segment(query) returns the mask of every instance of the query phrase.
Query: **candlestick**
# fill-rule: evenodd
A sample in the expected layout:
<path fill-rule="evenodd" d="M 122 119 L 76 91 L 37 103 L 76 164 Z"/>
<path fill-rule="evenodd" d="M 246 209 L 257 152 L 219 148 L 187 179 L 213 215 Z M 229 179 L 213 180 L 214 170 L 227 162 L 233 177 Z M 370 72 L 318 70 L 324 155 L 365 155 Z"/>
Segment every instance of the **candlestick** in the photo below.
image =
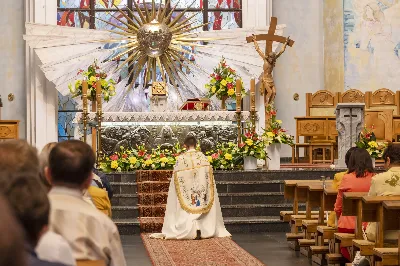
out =
<path fill-rule="evenodd" d="M 102 103 L 101 99 L 102 95 L 102 90 L 101 83 L 102 82 L 98 81 L 96 83 L 96 91 L 97 111 L 97 155 L 96 157 L 97 165 L 98 167 L 101 160 L 102 154 L 101 136 L 101 132 L 102 112 Z"/>
<path fill-rule="evenodd" d="M 82 84 L 82 92 L 83 110 L 83 127 L 84 134 L 83 136 L 85 144 L 87 140 L 87 124 L 88 106 L 88 101 L 87 97 L 88 85 L 87 81 L 83 81 Z"/>
<path fill-rule="evenodd" d="M 237 112 L 241 112 L 241 105 L 242 97 L 241 93 L 242 89 L 242 81 L 239 79 L 237 79 L 236 82 L 236 110 Z"/>
<path fill-rule="evenodd" d="M 255 87 L 256 89 L 255 82 L 255 78 L 252 78 L 250 84 L 250 111 L 254 111 L 256 110 L 255 107 L 256 102 L 255 93 Z"/>

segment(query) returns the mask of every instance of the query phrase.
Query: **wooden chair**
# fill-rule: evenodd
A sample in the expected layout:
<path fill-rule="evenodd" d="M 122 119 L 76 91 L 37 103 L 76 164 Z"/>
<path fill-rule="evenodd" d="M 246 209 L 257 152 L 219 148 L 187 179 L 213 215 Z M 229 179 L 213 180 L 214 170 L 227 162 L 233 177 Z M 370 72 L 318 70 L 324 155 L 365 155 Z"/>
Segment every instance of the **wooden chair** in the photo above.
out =
<path fill-rule="evenodd" d="M 388 142 L 392 142 L 393 138 L 393 110 L 384 109 L 382 110 L 374 109 L 376 110 L 367 110 L 365 113 L 365 124 L 369 129 L 373 127 L 372 131 L 373 131 L 378 141 Z"/>
<path fill-rule="evenodd" d="M 78 266 L 107 266 L 105 262 L 106 261 L 98 260 L 94 261 L 86 260 L 78 260 L 76 261 L 77 265 Z"/>
<path fill-rule="evenodd" d="M 338 102 L 338 94 L 333 94 L 332 92 L 325 90 L 320 90 L 313 94 L 311 93 L 306 93 L 306 115 L 309 116 L 335 116 L 335 109 Z"/>
<path fill-rule="evenodd" d="M 388 89 L 384 88 L 377 90 L 373 92 L 366 92 L 366 110 L 372 110 L 376 109 L 381 110 L 383 109 L 388 110 L 393 110 L 393 114 L 395 115 L 399 115 L 400 113 L 400 91 L 398 91 L 394 92 Z"/>
<path fill-rule="evenodd" d="M 340 93 L 339 96 L 339 103 L 365 103 L 365 94 L 360 91 L 356 89 L 350 89 L 343 93 Z"/>

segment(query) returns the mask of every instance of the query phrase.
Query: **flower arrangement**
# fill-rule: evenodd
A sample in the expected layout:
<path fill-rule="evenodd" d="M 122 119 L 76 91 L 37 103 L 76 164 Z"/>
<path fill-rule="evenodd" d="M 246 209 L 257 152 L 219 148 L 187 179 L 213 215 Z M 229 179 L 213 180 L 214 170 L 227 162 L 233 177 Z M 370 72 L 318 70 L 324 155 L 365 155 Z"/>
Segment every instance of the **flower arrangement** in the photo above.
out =
<path fill-rule="evenodd" d="M 211 152 L 208 152 L 207 155 L 208 160 L 215 170 L 230 170 L 234 169 L 239 165 L 241 164 L 242 158 L 241 154 L 239 153 L 237 145 L 233 143 L 229 143 L 225 144 L 220 144 L 218 145 L 216 150 Z"/>
<path fill-rule="evenodd" d="M 108 102 L 112 96 L 116 96 L 115 86 L 116 82 L 112 79 L 106 80 L 107 76 L 106 72 L 100 72 L 100 68 L 97 64 L 97 60 L 91 65 L 90 65 L 86 71 L 82 70 L 78 71 L 77 76 L 82 75 L 83 79 L 77 80 L 74 85 L 69 83 L 69 89 L 71 94 L 73 99 L 74 98 L 82 96 L 82 84 L 83 80 L 87 80 L 88 84 L 88 90 L 87 94 L 88 100 L 92 101 L 96 101 L 96 82 L 100 80 L 102 90 L 102 94 L 105 101 Z"/>
<path fill-rule="evenodd" d="M 262 137 L 266 145 L 269 145 L 275 143 L 287 144 L 291 146 L 294 144 L 294 137 L 289 134 L 286 133 L 287 131 L 281 127 L 282 121 L 277 119 L 276 118 L 277 111 L 273 104 L 273 103 L 266 105 L 266 113 L 269 114 L 270 118 L 267 124 Z"/>
<path fill-rule="evenodd" d="M 376 141 L 376 137 L 374 133 L 371 131 L 375 128 L 372 126 L 370 131 L 366 126 L 365 126 L 362 132 L 360 132 L 359 137 L 357 142 L 355 143 L 358 148 L 362 148 L 367 150 L 371 157 L 376 158 L 381 158 L 385 149 L 387 145 L 385 143 Z"/>
<path fill-rule="evenodd" d="M 242 136 L 242 142 L 238 144 L 238 150 L 240 154 L 244 157 L 248 156 L 253 157 L 254 157 L 261 160 L 266 158 L 265 145 L 264 141 L 263 140 L 257 133 L 250 130 L 246 130 L 248 131 Z"/>
<path fill-rule="evenodd" d="M 104 172 L 108 172 L 115 171 L 120 172 L 140 170 L 164 170 L 173 169 L 176 162 L 176 157 L 186 150 L 179 145 L 178 143 L 172 150 L 162 150 L 159 148 L 153 150 L 149 154 L 145 148 L 146 147 L 140 146 L 136 149 L 128 150 L 121 146 L 118 152 L 116 152 L 110 156 L 106 157 L 105 161 L 101 164 L 101 168 Z"/>
<path fill-rule="evenodd" d="M 236 93 L 235 82 L 239 77 L 233 69 L 226 64 L 225 58 L 222 58 L 220 62 L 216 68 L 214 68 L 214 72 L 210 75 L 210 79 L 209 83 L 204 86 L 208 91 L 208 97 L 210 98 L 215 95 L 218 99 L 227 98 L 231 98 L 236 97 Z M 242 86 L 242 97 L 245 93 L 244 86 Z"/>

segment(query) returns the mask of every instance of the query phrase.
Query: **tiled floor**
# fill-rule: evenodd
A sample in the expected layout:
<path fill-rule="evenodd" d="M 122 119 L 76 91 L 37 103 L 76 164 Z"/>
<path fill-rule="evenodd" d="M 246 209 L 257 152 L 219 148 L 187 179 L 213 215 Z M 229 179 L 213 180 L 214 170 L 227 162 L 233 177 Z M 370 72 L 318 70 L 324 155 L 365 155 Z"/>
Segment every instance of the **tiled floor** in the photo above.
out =
<path fill-rule="evenodd" d="M 234 234 L 232 239 L 243 248 L 263 262 L 268 266 L 290 266 L 294 265 L 299 266 L 309 266 L 310 264 L 307 259 L 303 255 L 297 254 L 287 246 L 285 235 L 285 233 L 267 233 L 263 234 Z M 142 266 L 150 266 L 152 265 L 147 255 L 147 253 L 141 241 L 140 236 L 123 236 L 122 239 L 123 242 L 125 255 L 127 259 L 127 266 L 134 266 L 139 265 Z"/>

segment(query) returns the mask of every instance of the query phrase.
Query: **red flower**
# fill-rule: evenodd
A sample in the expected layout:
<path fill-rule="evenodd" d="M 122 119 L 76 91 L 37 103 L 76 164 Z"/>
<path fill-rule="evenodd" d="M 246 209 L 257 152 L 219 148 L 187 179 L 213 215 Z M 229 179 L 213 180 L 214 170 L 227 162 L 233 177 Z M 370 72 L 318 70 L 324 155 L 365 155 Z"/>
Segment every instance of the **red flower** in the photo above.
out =
<path fill-rule="evenodd" d="M 237 146 L 239 146 L 239 148 L 243 148 L 246 144 L 245 143 L 241 143 Z"/>
<path fill-rule="evenodd" d="M 122 157 L 123 158 L 127 158 L 129 156 L 127 154 L 123 154 Z"/>
<path fill-rule="evenodd" d="M 227 86 L 228 89 L 232 89 L 233 88 L 233 84 L 232 83 L 228 83 Z"/>
<path fill-rule="evenodd" d="M 285 129 L 280 129 L 281 132 L 287 132 L 287 130 Z"/>
<path fill-rule="evenodd" d="M 175 157 L 177 157 L 181 154 L 177 153 L 172 155 Z"/>
<path fill-rule="evenodd" d="M 119 158 L 117 154 L 113 154 L 115 155 L 110 156 L 110 159 L 114 161 L 117 160 L 119 159 L 117 158 Z"/>
<path fill-rule="evenodd" d="M 369 133 L 365 135 L 365 138 L 369 139 L 370 138 L 370 134 Z"/>
<path fill-rule="evenodd" d="M 160 154 L 160 158 L 164 158 L 166 156 L 164 154 Z"/>
<path fill-rule="evenodd" d="M 139 157 L 143 157 L 145 154 L 145 152 L 143 151 L 139 151 L 138 154 Z"/>
<path fill-rule="evenodd" d="M 219 158 L 219 154 L 218 153 L 214 153 L 213 155 L 212 153 L 212 158 L 215 159 Z"/>
<path fill-rule="evenodd" d="M 246 133 L 245 134 L 246 139 L 247 138 L 251 138 L 252 137 L 252 133 L 248 132 Z"/>
<path fill-rule="evenodd" d="M 276 129 L 272 130 L 272 131 L 276 136 L 278 134 L 278 130 Z"/>
<path fill-rule="evenodd" d="M 218 81 L 221 80 L 221 76 L 219 75 L 218 75 L 214 78 Z"/>
<path fill-rule="evenodd" d="M 272 110 L 270 113 L 270 115 L 275 116 L 277 114 L 275 110 Z"/>

